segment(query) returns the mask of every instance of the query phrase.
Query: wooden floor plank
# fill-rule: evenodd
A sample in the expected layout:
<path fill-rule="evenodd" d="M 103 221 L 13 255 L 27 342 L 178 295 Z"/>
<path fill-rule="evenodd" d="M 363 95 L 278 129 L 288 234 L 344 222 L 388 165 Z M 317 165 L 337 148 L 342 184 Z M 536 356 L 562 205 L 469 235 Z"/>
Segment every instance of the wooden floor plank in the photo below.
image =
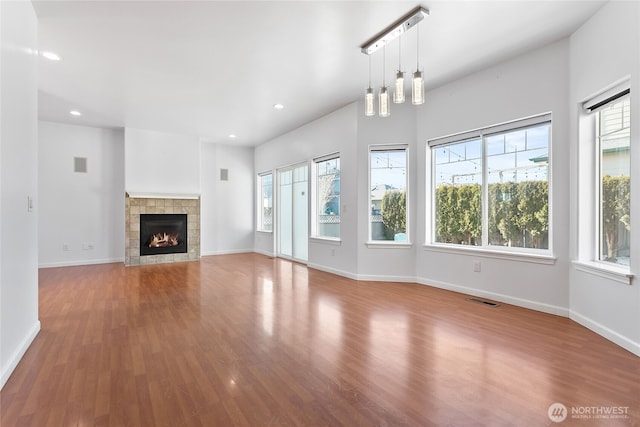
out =
<path fill-rule="evenodd" d="M 640 425 L 640 358 L 568 319 L 503 304 L 494 309 L 467 301 L 468 296 L 417 284 L 354 281 L 286 261 L 252 253 L 202 258 L 197 262 L 131 267 L 115 264 L 44 269 L 40 271 L 40 332 L 0 394 L 1 426 L 218 426 L 244 425 L 313 426 L 552 425 L 547 410 L 556 401 L 569 408 L 626 407 L 625 417 L 580 419 L 569 416 L 562 426 Z"/>

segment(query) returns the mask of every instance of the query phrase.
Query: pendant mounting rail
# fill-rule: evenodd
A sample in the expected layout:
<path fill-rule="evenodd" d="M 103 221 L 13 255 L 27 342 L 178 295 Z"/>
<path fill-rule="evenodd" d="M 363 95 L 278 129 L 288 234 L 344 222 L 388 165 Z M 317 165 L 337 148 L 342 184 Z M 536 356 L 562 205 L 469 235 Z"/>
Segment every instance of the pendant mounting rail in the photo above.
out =
<path fill-rule="evenodd" d="M 361 52 L 367 55 L 371 55 L 372 54 L 402 34 L 412 28 L 430 14 L 428 9 L 418 6 L 393 23 L 382 31 L 366 42 L 361 47 Z"/>

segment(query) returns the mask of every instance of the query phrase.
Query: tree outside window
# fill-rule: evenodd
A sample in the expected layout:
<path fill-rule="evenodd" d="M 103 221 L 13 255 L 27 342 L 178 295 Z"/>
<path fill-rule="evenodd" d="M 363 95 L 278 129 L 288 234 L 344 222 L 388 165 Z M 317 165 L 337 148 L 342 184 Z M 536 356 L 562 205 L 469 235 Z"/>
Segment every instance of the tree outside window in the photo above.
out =
<path fill-rule="evenodd" d="M 269 173 L 258 176 L 259 181 L 260 195 L 258 210 L 258 231 L 262 231 L 271 232 L 273 229 L 273 175 Z"/>
<path fill-rule="evenodd" d="M 436 186 L 435 191 L 435 242 L 477 246 L 482 245 L 481 195 L 482 191 L 482 141 L 479 137 L 470 140 L 433 148 L 434 156 L 434 170 Z"/>
<path fill-rule="evenodd" d="M 405 145 L 396 147 L 375 147 L 370 150 L 370 222 L 370 240 L 375 241 L 390 241 L 403 242 L 407 241 L 407 150 Z"/>
<path fill-rule="evenodd" d="M 432 145 L 434 180 L 434 241 L 438 243 L 473 246 L 538 249 L 549 249 L 549 195 L 548 178 L 550 139 L 550 124 L 544 115 L 537 124 L 535 119 L 526 121 L 526 125 L 515 121 L 511 128 L 503 126 L 497 132 L 493 127 L 478 131 L 477 136 L 440 145 Z"/>
<path fill-rule="evenodd" d="M 597 126 L 599 163 L 599 202 L 600 208 L 599 215 L 599 260 L 628 266 L 630 253 L 630 104 L 630 100 L 628 96 L 615 102 L 611 102 L 598 112 Z"/>
<path fill-rule="evenodd" d="M 340 238 L 340 157 L 334 157 L 315 161 L 316 176 L 316 191 L 317 195 L 316 202 L 316 237 Z"/>
<path fill-rule="evenodd" d="M 486 137 L 486 153 L 488 189 L 488 221 L 489 245 L 542 249 L 548 249 L 548 214 L 549 210 L 548 171 L 548 158 L 550 135 L 550 124 L 545 124 Z"/>

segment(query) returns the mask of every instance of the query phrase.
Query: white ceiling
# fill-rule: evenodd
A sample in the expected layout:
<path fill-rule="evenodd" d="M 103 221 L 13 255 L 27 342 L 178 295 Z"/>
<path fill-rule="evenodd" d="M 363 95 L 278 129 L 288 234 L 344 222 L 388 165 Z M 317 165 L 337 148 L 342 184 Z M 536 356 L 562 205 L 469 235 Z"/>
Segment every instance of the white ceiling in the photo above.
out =
<path fill-rule="evenodd" d="M 604 1 L 426 1 L 421 2 L 393 1 L 126 1 L 33 1 L 39 22 L 39 50 L 59 53 L 62 61 L 39 60 L 39 117 L 44 120 L 93 126 L 129 127 L 200 136 L 203 141 L 248 146 L 257 145 L 360 98 L 368 84 L 368 57 L 360 52 L 360 45 L 419 4 L 432 12 L 420 25 L 420 64 L 425 68 L 426 88 L 432 88 L 512 56 L 569 35 L 603 5 Z M 403 69 L 415 70 L 417 30 L 413 29 L 402 38 Z M 398 62 L 398 43 L 393 43 L 388 47 L 386 73 L 388 85 Z M 374 88 L 382 82 L 382 51 L 372 55 Z M 83 112 L 81 118 L 68 115 L 71 108 Z M 284 110 L 274 110 L 275 102 L 285 104 Z M 237 139 L 230 140 L 228 134 L 237 134 Z"/>

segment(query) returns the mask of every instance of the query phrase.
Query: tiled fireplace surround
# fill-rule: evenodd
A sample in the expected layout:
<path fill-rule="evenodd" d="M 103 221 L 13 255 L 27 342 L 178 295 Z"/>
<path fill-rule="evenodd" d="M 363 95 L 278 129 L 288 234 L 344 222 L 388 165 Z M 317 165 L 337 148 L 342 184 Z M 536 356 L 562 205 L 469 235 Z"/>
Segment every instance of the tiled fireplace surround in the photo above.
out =
<path fill-rule="evenodd" d="M 131 193 L 125 193 L 125 265 L 130 266 L 148 264 L 154 264 L 189 261 L 200 259 L 200 198 L 196 195 L 139 195 Z M 165 254 L 140 256 L 140 214 L 187 214 L 187 253 Z"/>

